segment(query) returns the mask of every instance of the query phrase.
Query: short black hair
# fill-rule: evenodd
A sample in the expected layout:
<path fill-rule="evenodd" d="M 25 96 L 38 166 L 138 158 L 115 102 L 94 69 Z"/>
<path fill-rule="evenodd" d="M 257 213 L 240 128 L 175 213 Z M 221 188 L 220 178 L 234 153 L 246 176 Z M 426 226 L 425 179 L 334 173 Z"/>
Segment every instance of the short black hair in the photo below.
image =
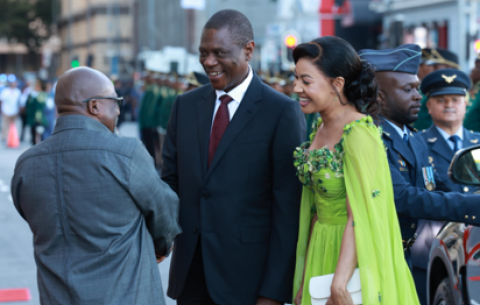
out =
<path fill-rule="evenodd" d="M 235 44 L 242 46 L 249 42 L 254 40 L 254 35 L 252 26 L 250 22 L 246 16 L 240 12 L 236 10 L 229 9 L 225 9 L 218 12 L 213 15 L 207 22 L 204 27 L 204 29 L 217 29 L 215 30 L 227 29 L 232 35 L 232 39 Z"/>

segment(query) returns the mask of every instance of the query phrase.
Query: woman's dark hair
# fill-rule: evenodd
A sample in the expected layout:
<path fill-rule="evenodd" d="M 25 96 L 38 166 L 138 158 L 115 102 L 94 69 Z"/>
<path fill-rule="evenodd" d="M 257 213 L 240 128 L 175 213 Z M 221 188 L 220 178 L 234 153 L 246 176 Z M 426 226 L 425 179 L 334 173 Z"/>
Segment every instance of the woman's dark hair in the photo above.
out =
<path fill-rule="evenodd" d="M 318 38 L 309 43 L 304 43 L 297 46 L 293 52 L 293 57 L 296 64 L 302 58 L 308 58 L 322 73 L 331 78 L 341 77 L 345 78 L 344 93 L 349 101 L 344 103 L 337 92 L 339 98 L 342 105 L 352 104 L 359 112 L 376 116 L 380 109 L 380 105 L 377 99 L 378 86 L 373 69 L 369 63 L 361 59 L 351 45 L 346 41 L 338 37 L 332 36 L 327 36 Z"/>

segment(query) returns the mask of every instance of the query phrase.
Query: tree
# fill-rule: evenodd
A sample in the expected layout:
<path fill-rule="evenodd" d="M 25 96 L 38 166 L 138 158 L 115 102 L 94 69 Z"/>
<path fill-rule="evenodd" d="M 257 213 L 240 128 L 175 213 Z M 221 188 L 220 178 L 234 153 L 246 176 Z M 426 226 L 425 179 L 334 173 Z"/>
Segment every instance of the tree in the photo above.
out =
<path fill-rule="evenodd" d="M 58 0 L 0 0 L 0 35 L 12 42 L 16 42 L 24 44 L 30 51 L 35 51 L 50 35 L 51 30 L 53 5 L 58 5 Z"/>

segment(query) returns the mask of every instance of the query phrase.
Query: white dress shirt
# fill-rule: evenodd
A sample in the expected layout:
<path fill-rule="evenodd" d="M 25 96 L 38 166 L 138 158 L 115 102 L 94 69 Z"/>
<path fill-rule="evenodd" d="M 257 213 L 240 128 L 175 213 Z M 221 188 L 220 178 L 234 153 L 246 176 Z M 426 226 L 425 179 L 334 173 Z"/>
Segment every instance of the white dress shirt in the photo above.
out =
<path fill-rule="evenodd" d="M 233 100 L 227 105 L 229 112 L 230 121 L 231 121 L 243 98 L 253 78 L 253 70 L 249 65 L 249 70 L 247 78 L 240 84 L 231 91 L 227 93 L 222 90 L 216 90 L 216 100 L 212 122 L 212 127 L 215 119 L 216 114 L 221 104 L 220 97 L 224 95 L 230 96 Z"/>
<path fill-rule="evenodd" d="M 19 102 L 21 94 L 21 91 L 17 88 L 6 87 L 1 91 L 0 96 L 0 101 L 2 101 L 1 107 L 1 111 L 4 115 L 9 116 L 14 116 L 18 114 L 20 109 L 20 104 Z"/>
<path fill-rule="evenodd" d="M 439 127 L 437 126 L 435 126 L 439 132 L 444 138 L 447 143 L 452 150 L 453 152 L 454 146 L 454 142 L 449 140 L 449 138 L 452 136 L 445 131 Z M 462 149 L 463 147 L 463 126 L 459 128 L 455 134 L 456 135 L 460 138 L 460 141 L 458 143 L 458 149 Z"/>
<path fill-rule="evenodd" d="M 403 139 L 404 134 L 407 134 L 407 137 L 409 137 L 409 135 L 407 127 L 406 128 L 405 124 L 403 130 L 393 123 L 387 120 L 384 120 L 387 122 L 396 130 L 402 139 Z"/>

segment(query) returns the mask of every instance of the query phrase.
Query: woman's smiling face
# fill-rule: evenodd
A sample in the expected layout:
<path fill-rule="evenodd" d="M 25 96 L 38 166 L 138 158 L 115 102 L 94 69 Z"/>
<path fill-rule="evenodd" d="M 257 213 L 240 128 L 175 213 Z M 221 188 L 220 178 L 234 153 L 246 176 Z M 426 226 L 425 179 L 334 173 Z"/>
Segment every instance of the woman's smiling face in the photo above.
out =
<path fill-rule="evenodd" d="M 299 97 L 302 111 L 307 114 L 311 113 L 320 112 L 331 106 L 334 101 L 336 94 L 333 87 L 331 78 L 327 77 L 314 65 L 310 59 L 306 58 L 300 58 L 296 65 L 296 72 L 294 86 L 294 91 Z"/>

